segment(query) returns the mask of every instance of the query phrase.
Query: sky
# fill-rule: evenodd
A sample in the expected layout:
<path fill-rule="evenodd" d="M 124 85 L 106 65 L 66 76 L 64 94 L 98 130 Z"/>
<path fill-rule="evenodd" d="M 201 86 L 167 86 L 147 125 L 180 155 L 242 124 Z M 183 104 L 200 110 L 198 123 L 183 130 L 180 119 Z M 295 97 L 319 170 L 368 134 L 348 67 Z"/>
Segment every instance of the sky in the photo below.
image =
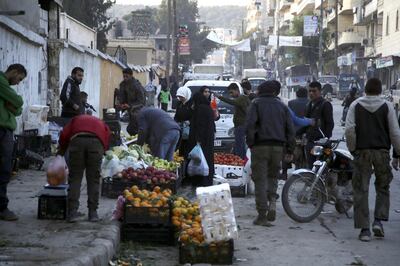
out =
<path fill-rule="evenodd" d="M 248 2 L 247 0 L 198 0 L 199 7 L 200 6 L 212 6 L 231 5 L 237 5 L 246 6 Z M 161 0 L 117 0 L 116 3 L 119 4 L 130 4 L 134 5 L 139 4 L 144 5 L 142 4 L 149 5 L 159 5 L 161 2 Z"/>

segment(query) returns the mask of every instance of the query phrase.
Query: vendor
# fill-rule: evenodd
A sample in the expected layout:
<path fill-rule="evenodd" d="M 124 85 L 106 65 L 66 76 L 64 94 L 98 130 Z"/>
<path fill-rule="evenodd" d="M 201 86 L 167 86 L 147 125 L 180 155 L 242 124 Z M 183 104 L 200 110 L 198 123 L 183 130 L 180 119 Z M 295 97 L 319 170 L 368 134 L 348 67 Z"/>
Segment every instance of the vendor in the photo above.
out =
<path fill-rule="evenodd" d="M 102 121 L 94 116 L 85 115 L 81 115 L 73 118 L 63 129 L 60 136 L 58 155 L 64 155 L 68 147 L 69 151 L 69 168 L 68 217 L 68 222 L 76 222 L 82 214 L 78 213 L 81 184 L 84 171 L 85 172 L 87 183 L 88 204 L 89 214 L 89 221 L 94 222 L 99 221 L 97 210 L 99 202 L 100 180 L 100 174 L 102 158 L 104 153 L 109 148 L 110 131 L 109 127 Z"/>
<path fill-rule="evenodd" d="M 137 121 L 138 129 L 138 144 L 141 145 L 148 142 L 153 155 L 164 160 L 173 161 L 173 155 L 179 140 L 180 134 L 180 127 L 165 111 L 151 107 L 145 107 L 138 112 L 135 116 L 135 120 Z"/>

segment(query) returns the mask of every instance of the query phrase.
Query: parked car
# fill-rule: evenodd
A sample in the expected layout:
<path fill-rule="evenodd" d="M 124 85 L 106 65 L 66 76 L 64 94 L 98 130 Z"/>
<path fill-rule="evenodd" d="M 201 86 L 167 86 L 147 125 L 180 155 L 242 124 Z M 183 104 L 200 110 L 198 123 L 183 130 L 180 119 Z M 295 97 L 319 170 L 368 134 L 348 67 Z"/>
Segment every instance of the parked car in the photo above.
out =
<path fill-rule="evenodd" d="M 234 142 L 234 128 L 233 119 L 234 107 L 217 99 L 219 114 L 220 112 L 220 119 L 216 123 L 216 135 L 214 143 L 215 149 L 216 151 L 220 151 L 231 152 L 233 148 Z M 236 83 L 239 87 L 241 93 L 243 93 L 243 90 L 239 82 L 224 81 L 216 80 L 194 80 L 186 82 L 185 86 L 191 89 L 192 93 L 197 92 L 203 86 L 207 86 L 213 94 L 214 93 L 221 94 L 226 97 L 230 97 L 227 88 L 231 83 Z"/>

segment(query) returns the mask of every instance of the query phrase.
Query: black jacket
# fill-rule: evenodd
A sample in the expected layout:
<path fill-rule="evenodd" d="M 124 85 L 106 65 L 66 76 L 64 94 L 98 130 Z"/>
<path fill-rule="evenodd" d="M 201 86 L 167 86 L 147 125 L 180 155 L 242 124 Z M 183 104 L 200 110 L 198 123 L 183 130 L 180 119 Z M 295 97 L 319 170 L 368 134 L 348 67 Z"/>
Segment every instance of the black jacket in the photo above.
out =
<path fill-rule="evenodd" d="M 140 105 L 145 105 L 145 92 L 143 87 L 140 83 L 139 81 L 134 78 L 133 78 L 126 81 L 122 81 L 120 84 L 120 88 L 119 90 L 120 96 L 119 100 L 121 104 L 127 104 L 132 107 L 133 106 Z"/>
<path fill-rule="evenodd" d="M 200 142 L 205 157 L 209 167 L 209 176 L 204 178 L 201 185 L 205 186 L 209 186 L 213 184 L 214 168 L 214 140 L 215 130 L 214 113 L 210 106 L 205 104 L 201 104 L 194 110 L 191 118 L 190 125 L 189 146 L 188 148 L 190 152 L 195 146 L 199 142 Z"/>
<path fill-rule="evenodd" d="M 190 121 L 193 113 L 193 110 L 191 109 L 192 103 L 192 101 L 190 100 L 185 103 L 179 102 L 177 105 L 176 112 L 174 118 L 175 121 L 179 123 L 186 121 Z"/>
<path fill-rule="evenodd" d="M 258 98 L 254 99 L 249 108 L 246 124 L 246 138 L 248 146 L 252 147 L 256 145 L 273 145 L 286 146 L 288 153 L 293 152 L 294 146 L 294 140 L 295 134 L 293 122 L 290 115 L 289 109 L 276 97 L 268 95 L 261 95 Z"/>
<path fill-rule="evenodd" d="M 304 117 L 306 113 L 307 105 L 309 101 L 307 97 L 303 97 L 305 98 L 297 98 L 288 102 L 288 105 L 296 115 L 297 116 L 301 118 L 303 118 Z"/>
<path fill-rule="evenodd" d="M 63 86 L 60 97 L 60 99 L 62 103 L 62 117 L 71 117 L 79 115 L 81 111 L 79 107 L 76 111 L 73 107 L 74 103 L 80 107 L 82 103 L 81 104 L 80 89 L 79 84 L 70 76 L 69 76 L 64 83 Z"/>
<path fill-rule="evenodd" d="M 313 127 L 309 127 L 306 132 L 308 141 L 312 142 L 322 138 L 323 136 L 319 130 L 319 127 L 326 137 L 329 138 L 332 136 L 332 132 L 334 127 L 333 112 L 333 108 L 330 102 L 327 101 L 321 97 L 321 98 L 313 102 L 309 102 L 307 106 L 306 117 L 315 119 L 317 124 Z"/>

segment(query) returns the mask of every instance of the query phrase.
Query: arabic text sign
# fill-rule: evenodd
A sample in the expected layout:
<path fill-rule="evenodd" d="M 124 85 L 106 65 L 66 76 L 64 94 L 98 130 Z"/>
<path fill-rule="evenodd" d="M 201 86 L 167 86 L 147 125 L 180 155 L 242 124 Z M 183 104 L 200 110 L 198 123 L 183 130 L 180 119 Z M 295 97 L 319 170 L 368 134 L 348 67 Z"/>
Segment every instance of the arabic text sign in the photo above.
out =
<path fill-rule="evenodd" d="M 292 47 L 301 47 L 302 45 L 302 36 L 279 36 L 279 46 L 281 47 L 285 46 Z M 269 45 L 275 47 L 273 48 L 277 48 L 277 36 L 275 35 L 270 35 L 269 38 Z"/>
<path fill-rule="evenodd" d="M 318 17 L 316 16 L 304 16 L 304 21 L 303 36 L 316 36 L 319 34 L 318 29 Z"/>

